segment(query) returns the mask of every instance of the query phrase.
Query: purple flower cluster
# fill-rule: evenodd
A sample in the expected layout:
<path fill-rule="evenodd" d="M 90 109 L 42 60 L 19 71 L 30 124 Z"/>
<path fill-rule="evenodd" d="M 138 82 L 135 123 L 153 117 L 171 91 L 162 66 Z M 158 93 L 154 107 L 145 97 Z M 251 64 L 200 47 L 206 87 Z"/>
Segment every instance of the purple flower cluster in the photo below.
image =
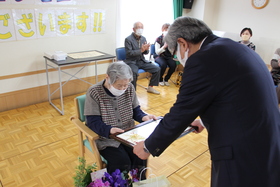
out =
<path fill-rule="evenodd" d="M 129 172 L 129 173 L 125 171 L 122 172 L 118 169 L 117 169 L 110 175 L 109 173 L 105 172 L 104 176 L 102 178 L 98 179 L 97 179 L 89 184 L 87 187 L 131 187 L 133 182 L 138 182 L 138 176 L 137 178 L 138 169 L 134 169 Z"/>

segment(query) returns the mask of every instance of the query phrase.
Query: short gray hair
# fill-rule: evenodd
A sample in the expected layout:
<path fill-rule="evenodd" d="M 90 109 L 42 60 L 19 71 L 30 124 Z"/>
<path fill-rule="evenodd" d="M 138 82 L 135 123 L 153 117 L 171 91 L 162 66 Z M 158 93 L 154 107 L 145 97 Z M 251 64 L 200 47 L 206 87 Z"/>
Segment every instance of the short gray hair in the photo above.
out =
<path fill-rule="evenodd" d="M 113 84 L 118 80 L 123 80 L 127 79 L 131 81 L 133 80 L 133 76 L 131 68 L 124 62 L 122 61 L 116 61 L 118 62 L 114 62 L 108 66 L 107 73 L 107 74 L 109 77 L 109 84 Z"/>
<path fill-rule="evenodd" d="M 136 28 L 138 23 L 140 23 L 143 27 L 143 23 L 139 21 L 138 21 L 133 24 L 133 28 Z"/>
<path fill-rule="evenodd" d="M 204 38 L 212 33 L 211 29 L 202 21 L 194 18 L 186 17 L 178 17 L 174 22 L 169 28 L 167 35 L 164 37 L 164 41 L 168 44 L 168 48 L 172 54 L 175 50 L 176 51 L 177 44 L 177 40 L 178 38 L 182 38 L 191 43 L 196 44 L 203 40 Z"/>

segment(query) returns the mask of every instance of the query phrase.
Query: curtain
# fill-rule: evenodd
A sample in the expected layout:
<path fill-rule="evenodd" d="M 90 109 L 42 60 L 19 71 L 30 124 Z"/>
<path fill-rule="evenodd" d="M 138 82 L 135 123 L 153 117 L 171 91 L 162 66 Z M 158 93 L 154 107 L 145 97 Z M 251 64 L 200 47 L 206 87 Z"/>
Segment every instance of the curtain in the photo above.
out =
<path fill-rule="evenodd" d="M 176 19 L 178 17 L 182 16 L 182 13 L 184 0 L 173 0 L 173 5 L 174 15 L 174 19 Z"/>

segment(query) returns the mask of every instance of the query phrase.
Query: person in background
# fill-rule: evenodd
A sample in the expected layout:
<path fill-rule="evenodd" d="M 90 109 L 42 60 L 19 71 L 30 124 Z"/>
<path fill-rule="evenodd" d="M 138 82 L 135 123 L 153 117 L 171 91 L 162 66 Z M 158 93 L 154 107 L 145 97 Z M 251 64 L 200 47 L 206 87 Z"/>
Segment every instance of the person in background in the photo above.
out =
<path fill-rule="evenodd" d="M 241 41 L 238 42 L 247 46 L 255 51 L 256 47 L 250 40 L 250 39 L 252 36 L 252 30 L 249 28 L 246 28 L 242 29 L 240 33 Z"/>
<path fill-rule="evenodd" d="M 137 168 L 140 170 L 144 169 L 147 165 L 147 161 L 139 159 L 133 152 L 131 147 L 126 146 L 115 140 L 110 138 L 109 135 L 117 133 L 121 133 L 125 130 L 134 126 L 134 120 L 141 122 L 156 118 L 155 116 L 144 113 L 141 109 L 136 95 L 134 87 L 131 83 L 133 78 L 131 68 L 125 63 L 121 61 L 110 64 L 107 70 L 107 74 L 105 79 L 89 88 L 86 94 L 84 113 L 86 117 L 86 125 L 101 137 L 96 142 L 96 143 L 101 155 L 107 160 L 107 172 L 111 174 L 113 172 L 117 169 L 131 171 L 129 170 Z"/>
<path fill-rule="evenodd" d="M 257 53 L 247 47 L 227 38 L 221 38 L 212 34 L 211 30 L 204 22 L 194 18 L 186 17 L 178 17 L 171 26 L 165 39 L 172 54 L 176 53 L 179 61 L 185 63 L 181 85 L 176 101 L 169 111 L 160 122 L 151 135 L 144 141 L 138 142 L 134 147 L 134 153 L 142 159 L 147 159 L 149 155 L 158 156 L 174 141 L 178 138 L 183 131 L 190 125 L 198 127 L 197 134 L 206 128 L 208 133 L 208 145 L 212 163 L 211 170 L 211 187 L 273 187 L 280 186 L 280 116 L 275 89 L 270 73 L 264 62 Z M 200 120 L 195 119 L 200 116 Z"/>
<path fill-rule="evenodd" d="M 278 99 L 278 103 L 280 103 L 280 48 L 278 48 L 274 53 L 272 58 L 271 61 L 271 73 L 274 83 L 276 87 L 276 90 Z"/>
<path fill-rule="evenodd" d="M 272 70 L 270 71 L 276 71 L 280 73 L 280 48 L 277 48 L 273 55 L 272 59 L 271 60 L 271 66 Z"/>
<path fill-rule="evenodd" d="M 169 86 L 168 80 L 169 80 L 171 76 L 174 72 L 177 66 L 176 62 L 173 59 L 173 55 L 169 52 L 167 44 L 163 40 L 164 37 L 167 33 L 170 25 L 169 23 L 165 23 L 162 27 L 162 35 L 161 35 L 156 39 L 155 44 L 155 50 L 156 54 L 154 56 L 155 61 L 160 65 L 161 71 L 160 76 L 159 85 L 164 86 Z M 169 67 L 169 69 L 165 77 L 163 77 L 165 73 L 167 67 Z"/>
<path fill-rule="evenodd" d="M 125 39 L 126 60 L 124 61 L 131 67 L 133 74 L 133 79 L 132 83 L 136 90 L 136 84 L 138 76 L 138 69 L 142 69 L 152 74 L 147 91 L 147 92 L 156 94 L 160 94 L 160 92 L 159 92 L 152 87 L 154 86 L 158 86 L 159 82 L 160 74 L 160 67 L 156 66 L 155 64 L 150 62 L 145 59 L 144 54 L 148 54 L 149 53 L 150 43 L 147 43 L 146 38 L 142 36 L 144 25 L 140 22 L 135 22 L 133 26 L 133 30 L 132 34 Z"/>

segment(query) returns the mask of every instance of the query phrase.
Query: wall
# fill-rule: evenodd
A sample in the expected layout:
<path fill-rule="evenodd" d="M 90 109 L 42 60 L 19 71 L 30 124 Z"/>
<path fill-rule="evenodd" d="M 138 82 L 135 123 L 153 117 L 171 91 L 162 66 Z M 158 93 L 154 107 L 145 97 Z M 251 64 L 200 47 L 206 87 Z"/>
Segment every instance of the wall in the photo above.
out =
<path fill-rule="evenodd" d="M 205 1 L 207 0 L 194 0 L 193 2 L 192 9 L 183 9 L 183 13 L 182 11 L 183 16 L 187 16 L 196 18 L 201 20 L 205 20 L 203 19 L 204 17 L 205 5 Z"/>
<path fill-rule="evenodd" d="M 195 0 L 192 9 L 188 11 L 184 10 L 183 12 L 183 16 L 188 16 L 195 17 L 204 21 L 212 30 L 225 31 L 230 38 L 234 38 L 238 37 L 241 30 L 245 27 L 249 27 L 252 29 L 253 33 L 251 40 L 256 46 L 256 51 L 262 58 L 266 64 L 270 64 L 271 58 L 276 48 L 280 47 L 280 39 L 278 36 L 280 32 L 280 26 L 279 21 L 280 13 L 279 9 L 280 5 L 280 1 L 273 0 L 269 1 L 268 5 L 262 9 L 256 9 L 251 6 L 251 1 L 237 0 L 234 1 L 230 0 Z M 203 12 L 203 15 L 200 13 Z"/>
<path fill-rule="evenodd" d="M 11 109 L 9 103 L 11 99 L 18 100 L 20 106 L 37 103 L 38 101 L 42 102 L 47 100 L 46 96 L 42 97 L 42 93 L 47 92 L 46 88 L 47 80 L 46 82 L 45 64 L 44 57 L 43 59 L 44 52 L 60 50 L 67 53 L 80 51 L 97 50 L 114 55 L 115 53 L 116 39 L 115 35 L 116 25 L 116 13 L 117 1 L 113 0 L 90 0 L 90 5 L 44 5 L 6 4 L 1 4 L 1 9 L 37 9 L 42 8 L 63 9 L 67 8 L 88 9 L 101 9 L 105 10 L 105 27 L 106 31 L 103 33 L 74 36 L 68 36 L 22 40 L 0 42 L 0 54 L 1 58 L 0 62 L 1 66 L 0 71 L 0 111 Z M 94 76 L 94 66 L 92 65 L 85 69 L 77 76 L 86 78 L 89 77 Z M 98 69 L 98 75 L 101 75 L 105 73 L 108 65 L 112 61 L 99 62 Z M 25 95 L 30 92 L 33 93 L 33 97 L 42 98 L 29 102 L 20 101 L 23 99 L 27 101 L 27 97 L 21 99 L 19 95 Z M 50 73 L 51 83 L 54 84 L 58 82 L 58 74 L 54 71 Z M 66 70 L 70 72 L 74 72 L 79 68 L 71 67 Z M 63 75 L 62 79 L 67 80 L 70 76 Z M 73 91 L 64 94 L 66 95 L 73 94 Z M 65 84 L 65 90 L 70 90 Z M 73 86 L 71 90 L 75 90 Z M 73 85 L 69 84 L 68 87 Z"/>

